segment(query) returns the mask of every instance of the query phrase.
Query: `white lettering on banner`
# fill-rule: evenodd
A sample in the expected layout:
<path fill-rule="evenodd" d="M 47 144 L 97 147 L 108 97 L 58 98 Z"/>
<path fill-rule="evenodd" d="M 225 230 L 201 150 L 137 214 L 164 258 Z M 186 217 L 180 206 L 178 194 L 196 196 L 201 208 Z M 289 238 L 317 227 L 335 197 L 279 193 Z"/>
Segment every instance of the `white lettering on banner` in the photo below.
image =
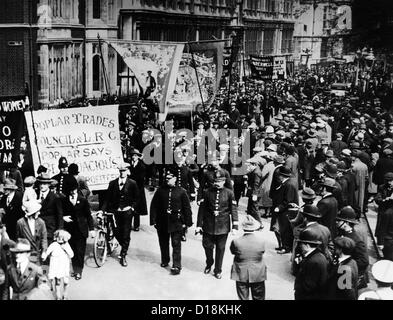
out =
<path fill-rule="evenodd" d="M 40 111 L 33 111 L 34 126 L 37 139 L 35 141 L 32 120 L 30 111 L 25 113 L 26 121 L 28 127 L 34 166 L 36 170 L 40 163 L 48 168 L 49 174 L 53 176 L 58 173 L 58 161 L 61 156 L 66 157 L 69 164 L 74 163 L 78 165 L 81 176 L 85 177 L 91 190 L 102 190 L 107 188 L 109 182 L 118 176 L 117 166 L 123 159 L 120 141 L 118 115 L 118 105 L 107 105 L 94 107 L 61 109 Z"/>

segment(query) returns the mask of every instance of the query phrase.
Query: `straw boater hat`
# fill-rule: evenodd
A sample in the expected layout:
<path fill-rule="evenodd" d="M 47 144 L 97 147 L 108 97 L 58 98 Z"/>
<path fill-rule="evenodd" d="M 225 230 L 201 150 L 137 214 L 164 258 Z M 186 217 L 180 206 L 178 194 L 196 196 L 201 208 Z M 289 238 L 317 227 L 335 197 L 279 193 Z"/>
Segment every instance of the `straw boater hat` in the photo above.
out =
<path fill-rule="evenodd" d="M 250 215 L 246 215 L 246 216 L 242 223 L 242 227 L 243 231 L 248 232 L 252 232 L 257 230 L 261 227 L 260 223 L 251 216 Z"/>
<path fill-rule="evenodd" d="M 13 253 L 23 253 L 30 252 L 31 250 L 31 246 L 28 240 L 23 238 L 18 238 L 18 239 L 14 247 L 10 248 L 10 251 Z"/>
<path fill-rule="evenodd" d="M 37 182 L 40 183 L 45 184 L 43 183 L 47 184 L 51 184 L 55 181 L 52 179 L 51 179 L 48 173 L 42 173 L 42 175 L 37 178 Z"/>

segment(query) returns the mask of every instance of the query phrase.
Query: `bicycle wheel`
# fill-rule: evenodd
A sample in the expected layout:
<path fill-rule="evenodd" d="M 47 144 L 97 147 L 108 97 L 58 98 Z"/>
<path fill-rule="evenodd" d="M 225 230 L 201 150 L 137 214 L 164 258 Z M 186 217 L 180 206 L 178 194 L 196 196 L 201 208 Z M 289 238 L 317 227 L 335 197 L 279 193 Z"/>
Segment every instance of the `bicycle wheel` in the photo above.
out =
<path fill-rule="evenodd" d="M 106 237 L 106 233 L 102 230 L 98 230 L 94 242 L 93 253 L 95 262 L 98 268 L 99 267 L 100 267 L 105 263 L 107 255 L 108 250 Z"/>

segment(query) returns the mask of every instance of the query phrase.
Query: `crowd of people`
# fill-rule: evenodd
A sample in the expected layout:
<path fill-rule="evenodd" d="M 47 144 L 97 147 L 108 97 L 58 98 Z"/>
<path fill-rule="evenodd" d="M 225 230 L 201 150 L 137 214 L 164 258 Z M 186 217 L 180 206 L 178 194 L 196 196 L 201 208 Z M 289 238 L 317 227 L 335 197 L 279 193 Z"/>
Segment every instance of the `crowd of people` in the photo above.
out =
<path fill-rule="evenodd" d="M 121 266 L 126 267 L 131 231 L 139 232 L 140 216 L 150 214 L 150 224 L 157 229 L 161 256 L 161 268 L 169 267 L 172 246 L 172 275 L 181 274 L 181 245 L 187 238 L 187 229 L 195 224 L 195 232 L 202 234 L 202 244 L 206 257 L 205 274 L 212 272 L 217 279 L 222 279 L 222 267 L 228 235 L 243 230 L 244 234 L 231 242 L 230 251 L 235 256 L 231 273 L 240 299 L 249 299 L 250 290 L 253 299 L 265 299 L 266 262 L 263 257 L 266 244 L 260 232 L 270 220 L 269 228 L 277 240 L 277 253 L 290 256 L 292 271 L 295 276 L 294 299 L 393 299 L 393 117 L 389 105 L 392 89 L 389 76 L 377 69 L 364 88 L 353 87 L 343 96 L 336 96 L 329 91 L 329 84 L 348 76 L 343 66 L 300 71 L 287 79 L 267 82 L 249 80 L 221 90 L 210 107 L 200 106 L 188 117 L 167 116 L 167 120 L 173 127 L 169 133 L 164 130 L 164 124 L 157 121 L 157 107 L 153 97 L 145 97 L 120 114 L 122 148 L 125 161 L 118 166 L 119 177 L 109 183 L 107 190 L 90 192 L 88 185 L 80 175 L 77 164 L 69 164 L 64 156 L 59 159 L 59 174 L 51 178 L 42 165 L 34 175 L 28 155 L 23 146 L 19 166 L 3 172 L 2 183 L 0 243 L 2 279 L 0 289 L 3 299 L 25 299 L 33 288 L 42 287 L 43 270 L 50 281 L 45 284 L 57 299 L 66 299 L 70 274 L 79 281 L 82 277 L 87 238 L 95 235 L 90 198 L 98 195 L 100 212 L 113 212 L 117 223 L 115 234 L 121 248 L 119 259 Z M 363 220 L 371 202 L 378 206 L 378 218 L 375 235 L 384 259 L 372 265 L 372 273 L 379 289 L 359 294 L 359 290 L 368 288 L 370 266 L 367 229 Z M 146 149 L 151 153 L 163 152 L 161 159 L 166 159 L 165 150 L 171 150 L 171 165 L 164 162 L 143 163 Z M 149 210 L 144 188 L 155 191 Z M 203 162 L 195 161 L 201 145 L 207 152 Z M 238 210 L 241 197 L 248 198 L 245 213 Z M 197 220 L 193 221 L 191 204 L 195 200 L 198 206 Z M 192 129 L 194 134 L 191 139 L 184 129 Z M 28 277 L 31 281 L 23 282 L 23 277 Z"/>

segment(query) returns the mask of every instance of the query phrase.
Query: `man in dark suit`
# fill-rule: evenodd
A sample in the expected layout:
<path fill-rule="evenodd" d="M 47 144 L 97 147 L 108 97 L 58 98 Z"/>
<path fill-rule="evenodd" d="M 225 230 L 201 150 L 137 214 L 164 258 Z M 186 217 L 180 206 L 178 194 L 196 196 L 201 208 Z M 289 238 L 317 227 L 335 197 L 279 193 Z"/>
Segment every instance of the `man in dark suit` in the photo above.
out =
<path fill-rule="evenodd" d="M 29 300 L 29 294 L 33 292 L 33 288 L 34 289 L 39 287 L 40 283 L 47 282 L 46 278 L 43 274 L 42 268 L 29 261 L 29 256 L 31 251 L 30 244 L 27 239 L 19 239 L 14 247 L 9 250 L 15 255 L 15 264 L 9 265 L 7 270 L 9 275 L 9 284 L 13 291 L 12 300 Z"/>
<path fill-rule="evenodd" d="M 338 203 L 336 198 L 334 197 L 333 192 L 336 182 L 333 178 L 325 178 L 322 184 L 322 199 L 316 204 L 322 216 L 320 223 L 325 226 L 329 228 L 332 238 L 334 238 L 336 234 L 336 230 L 335 221 L 337 215 L 338 209 Z"/>
<path fill-rule="evenodd" d="M 262 193 L 261 186 L 263 181 L 262 178 L 262 172 L 259 166 L 259 161 L 254 157 L 247 160 L 247 164 L 249 172 L 248 175 L 248 187 L 246 196 L 248 197 L 247 214 L 250 215 L 259 222 L 261 230 L 263 227 L 261 217 L 258 208 L 260 200 Z"/>
<path fill-rule="evenodd" d="M 95 235 L 93 219 L 91 215 L 90 205 L 87 199 L 78 194 L 78 184 L 74 183 L 73 185 L 70 185 L 64 190 L 66 197 L 62 199 L 62 203 L 64 215 L 63 218 L 65 222 L 63 227 L 70 233 L 71 237 L 69 243 L 74 253 L 72 260 L 73 274 L 76 280 L 80 280 L 81 278 L 84 265 L 84 260 L 86 248 L 86 244 L 88 236 L 94 237 Z"/>
<path fill-rule="evenodd" d="M 23 208 L 25 212 L 25 216 L 17 221 L 17 238 L 23 238 L 28 240 L 31 246 L 30 261 L 39 265 L 41 264 L 41 260 L 42 254 L 46 251 L 48 246 L 47 237 L 47 232 L 46 228 L 45 223 L 42 219 L 38 217 L 41 207 L 40 203 L 36 200 L 26 201 Z"/>
<path fill-rule="evenodd" d="M 127 163 L 123 163 L 118 166 L 120 177 L 110 182 L 106 193 L 106 197 L 101 211 L 114 213 L 117 225 L 115 232 L 115 235 L 121 247 L 120 258 L 120 264 L 125 268 L 127 265 L 126 257 L 130 241 L 130 235 L 131 231 L 132 219 L 139 196 L 138 186 L 134 180 L 128 178 L 129 169 L 130 165 Z"/>
<path fill-rule="evenodd" d="M 11 262 L 11 258 L 9 248 L 15 246 L 15 242 L 9 239 L 8 235 L 5 229 L 5 225 L 3 225 L 0 218 L 0 300 L 9 300 L 9 285 L 8 266 Z"/>
<path fill-rule="evenodd" d="M 16 241 L 16 231 L 17 221 L 25 215 L 22 209 L 22 200 L 23 196 L 22 192 L 18 190 L 15 180 L 10 178 L 5 180 L 4 189 L 4 195 L 0 201 L 0 206 L 3 210 L 3 216 L 2 220 L 6 227 L 8 235 L 11 240 Z"/>
<path fill-rule="evenodd" d="M 249 292 L 251 289 L 252 300 L 265 300 L 265 292 L 266 266 L 263 259 L 263 255 L 265 251 L 265 242 L 260 234 L 253 232 L 260 228 L 260 223 L 248 214 L 242 224 L 244 235 L 241 237 L 233 240 L 230 246 L 231 253 L 234 254 L 234 260 L 231 272 L 231 279 L 236 281 L 236 287 L 238 296 L 240 300 L 249 300 Z"/>
<path fill-rule="evenodd" d="M 290 168 L 283 166 L 279 168 L 278 176 L 280 184 L 275 190 L 271 190 L 274 212 L 277 216 L 277 220 L 281 239 L 282 243 L 282 248 L 277 252 L 283 254 L 292 252 L 293 242 L 293 233 L 289 218 L 290 219 L 295 218 L 290 216 L 291 215 L 290 210 L 292 211 L 291 204 L 298 204 L 299 200 L 297 182 L 293 180 Z"/>
<path fill-rule="evenodd" d="M 322 300 L 326 298 L 326 288 L 328 277 L 328 262 L 325 256 L 318 250 L 318 246 L 321 245 L 321 241 L 317 240 L 318 237 L 314 230 L 306 229 L 300 233 L 299 238 L 300 247 L 302 254 L 302 259 L 299 266 L 299 270 L 296 276 L 294 288 L 295 290 L 295 300 Z"/>
<path fill-rule="evenodd" d="M 158 235 L 161 254 L 161 266 L 164 267 L 168 266 L 170 258 L 169 253 L 169 239 L 171 238 L 173 252 L 172 256 L 173 262 L 171 273 L 175 275 L 179 274 L 181 269 L 181 240 L 183 229 L 192 226 L 192 213 L 189 199 L 186 192 L 183 188 L 176 186 L 176 176 L 170 171 L 166 171 L 166 182 L 158 188 L 152 199 L 150 210 L 150 224 L 155 226 Z"/>
<path fill-rule="evenodd" d="M 145 165 L 140 158 L 142 155 L 137 148 L 130 151 L 132 161 L 129 169 L 130 171 L 130 178 L 136 182 L 139 190 L 140 197 L 135 209 L 133 226 L 134 231 L 139 231 L 140 221 L 140 215 L 147 215 L 147 205 L 146 201 L 145 188 L 144 186 L 146 169 Z"/>
<path fill-rule="evenodd" d="M 156 88 L 156 81 L 154 77 L 152 75 L 152 71 L 148 70 L 150 71 L 147 71 L 148 76 L 146 78 L 146 88 L 145 97 L 151 96 L 150 95 Z"/>
<path fill-rule="evenodd" d="M 354 241 L 354 246 L 352 254 L 351 252 L 352 257 L 357 263 L 359 279 L 359 284 L 362 288 L 367 286 L 368 281 L 369 283 L 368 274 L 369 258 L 368 249 L 364 241 L 358 231 L 355 230 L 355 225 L 360 224 L 356 219 L 356 214 L 354 208 L 347 206 L 342 208 L 336 218 L 337 232 L 338 235 L 350 238 Z"/>
<path fill-rule="evenodd" d="M 205 191 L 201 200 L 198 213 L 196 233 L 203 233 L 202 244 L 204 248 L 206 257 L 206 266 L 204 272 L 206 274 L 210 273 L 214 261 L 213 256 L 214 246 L 216 248 L 214 275 L 217 279 L 222 279 L 222 265 L 228 233 L 231 231 L 231 223 L 233 233 L 236 233 L 238 226 L 238 217 L 236 201 L 232 190 L 224 187 L 226 176 L 222 171 L 217 171 L 215 174 L 214 186 Z"/>
<path fill-rule="evenodd" d="M 63 213 L 61 201 L 59 196 L 50 190 L 50 186 L 54 180 L 50 179 L 50 176 L 46 173 L 44 173 L 36 179 L 39 185 L 39 189 L 37 193 L 37 197 L 41 204 L 40 217 L 44 221 L 46 226 L 47 232 L 48 243 L 51 243 L 53 240 L 54 232 L 58 229 L 63 229 Z"/>

